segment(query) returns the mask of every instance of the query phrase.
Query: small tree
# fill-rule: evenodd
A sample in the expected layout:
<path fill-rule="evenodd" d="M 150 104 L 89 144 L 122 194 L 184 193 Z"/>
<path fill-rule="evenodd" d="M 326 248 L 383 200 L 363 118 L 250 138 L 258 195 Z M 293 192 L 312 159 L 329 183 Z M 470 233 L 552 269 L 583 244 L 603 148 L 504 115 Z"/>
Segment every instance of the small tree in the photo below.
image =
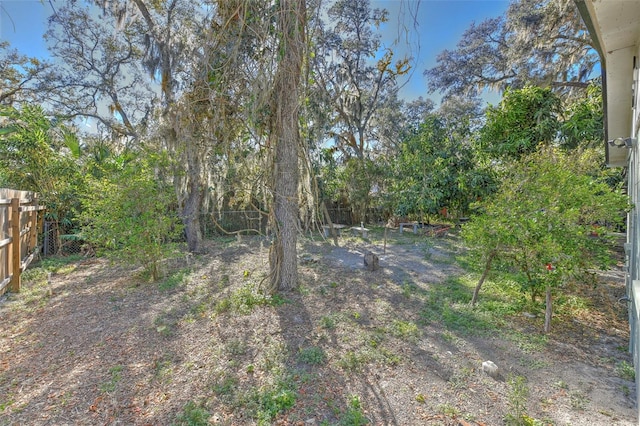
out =
<path fill-rule="evenodd" d="M 89 192 L 83 197 L 83 237 L 113 258 L 127 260 L 143 266 L 155 282 L 159 277 L 159 262 L 173 251 L 174 247 L 170 243 L 182 234 L 182 226 L 176 212 L 170 208 L 175 206 L 175 198 L 170 185 L 155 179 L 151 159 L 142 157 L 137 160 L 129 162 L 122 162 L 115 158 L 115 170 L 105 177 L 91 180 Z"/>
<path fill-rule="evenodd" d="M 463 227 L 462 235 L 474 258 L 485 268 L 474 292 L 472 304 L 476 302 L 479 291 L 488 273 L 496 261 L 518 272 L 521 276 L 522 290 L 529 293 L 533 301 L 544 291 L 546 298 L 545 332 L 549 331 L 552 312 L 552 295 L 554 291 L 559 291 L 568 280 L 590 269 L 607 267 L 611 261 L 609 251 L 610 241 L 603 232 L 621 221 L 627 202 L 626 197 L 594 178 L 588 169 L 599 166 L 586 164 L 581 157 L 571 156 L 550 147 L 524 157 L 512 167 L 496 195 L 482 205 L 483 212 Z"/>
<path fill-rule="evenodd" d="M 420 216 L 437 214 L 441 209 L 446 208 L 461 216 L 468 213 L 470 203 L 494 190 L 495 186 L 492 175 L 489 170 L 478 165 L 475 160 L 471 146 L 461 133 L 446 126 L 443 120 L 432 114 L 427 116 L 416 133 L 403 140 L 399 153 L 394 162 L 394 177 L 391 187 L 391 196 L 396 207 L 396 213 L 403 215 L 413 215 Z"/>
<path fill-rule="evenodd" d="M 46 205 L 46 220 L 56 222 L 59 226 L 54 227 L 57 239 L 61 230 L 68 231 L 75 225 L 75 215 L 79 205 L 77 194 L 83 188 L 85 181 L 78 164 L 79 141 L 73 129 L 66 126 L 60 118 L 47 115 L 39 105 L 22 104 L 21 108 L 0 105 L 0 187 L 5 186 L 39 193 L 39 203 Z"/>

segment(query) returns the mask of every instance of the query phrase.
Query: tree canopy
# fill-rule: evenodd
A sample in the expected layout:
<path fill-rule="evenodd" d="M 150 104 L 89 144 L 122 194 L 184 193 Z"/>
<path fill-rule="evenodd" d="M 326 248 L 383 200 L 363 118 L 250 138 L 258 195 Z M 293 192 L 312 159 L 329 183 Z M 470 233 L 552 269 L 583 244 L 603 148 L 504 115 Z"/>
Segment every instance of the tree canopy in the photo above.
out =
<path fill-rule="evenodd" d="M 507 88 L 522 88 L 529 84 L 552 88 L 559 93 L 570 93 L 586 88 L 599 59 L 574 2 L 570 0 L 517 0 L 511 2 L 504 16 L 487 19 L 479 23 L 473 23 L 462 36 L 455 49 L 445 50 L 438 55 L 436 66 L 425 71 L 432 92 L 437 91 L 446 94 L 476 94 L 487 88 L 503 91 Z"/>

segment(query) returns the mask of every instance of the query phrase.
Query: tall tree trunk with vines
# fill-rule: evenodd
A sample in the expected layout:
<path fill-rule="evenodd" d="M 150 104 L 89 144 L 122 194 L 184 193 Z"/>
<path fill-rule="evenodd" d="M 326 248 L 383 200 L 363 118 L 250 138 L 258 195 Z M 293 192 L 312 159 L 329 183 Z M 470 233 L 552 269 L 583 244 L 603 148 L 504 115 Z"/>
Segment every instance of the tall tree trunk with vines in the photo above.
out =
<path fill-rule="evenodd" d="M 285 291 L 296 287 L 298 278 L 297 261 L 298 197 L 299 166 L 298 162 L 300 141 L 299 125 L 300 90 L 305 42 L 306 5 L 304 0 L 280 0 L 277 21 L 280 34 L 279 61 L 274 81 L 269 136 L 271 147 L 275 146 L 273 206 L 271 210 L 271 225 L 275 232 L 275 239 L 270 252 L 270 286 L 272 291 Z"/>
<path fill-rule="evenodd" d="M 194 148 L 189 149 L 186 156 L 188 157 L 187 172 L 188 178 L 187 193 L 182 212 L 182 218 L 185 229 L 185 234 L 189 252 L 196 253 L 200 251 L 202 239 L 202 235 L 200 219 L 205 192 L 205 189 L 201 182 L 201 162 L 199 158 L 193 158 L 197 156 L 197 152 Z"/>

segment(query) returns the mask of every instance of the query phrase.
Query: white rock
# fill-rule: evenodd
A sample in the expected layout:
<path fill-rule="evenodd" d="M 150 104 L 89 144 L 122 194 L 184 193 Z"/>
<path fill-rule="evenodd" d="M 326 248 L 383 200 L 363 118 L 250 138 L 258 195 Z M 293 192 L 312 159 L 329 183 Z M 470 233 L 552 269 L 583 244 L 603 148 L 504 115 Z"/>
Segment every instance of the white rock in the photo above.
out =
<path fill-rule="evenodd" d="M 496 364 L 489 360 L 482 363 L 482 371 L 488 375 L 494 378 L 497 377 L 498 373 L 498 368 Z"/>

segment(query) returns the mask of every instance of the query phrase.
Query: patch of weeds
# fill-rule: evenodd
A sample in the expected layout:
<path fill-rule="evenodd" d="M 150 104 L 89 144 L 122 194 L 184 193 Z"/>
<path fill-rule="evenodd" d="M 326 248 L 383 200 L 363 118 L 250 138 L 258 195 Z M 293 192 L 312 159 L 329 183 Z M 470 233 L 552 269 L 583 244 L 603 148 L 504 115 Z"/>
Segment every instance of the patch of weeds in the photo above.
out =
<path fill-rule="evenodd" d="M 185 282 L 187 278 L 191 271 L 187 269 L 181 269 L 168 276 L 164 279 L 158 283 L 158 286 L 161 291 L 167 291 L 172 290 L 176 288 Z"/>
<path fill-rule="evenodd" d="M 361 403 L 360 399 L 357 395 L 352 395 L 349 399 L 347 403 L 347 407 L 346 411 L 340 420 L 338 425 L 345 426 L 356 426 L 365 425 L 370 423 L 364 414 Z"/>
<path fill-rule="evenodd" d="M 366 350 L 360 350 L 358 351 L 348 351 L 337 361 L 337 365 L 343 369 L 347 371 L 356 372 L 361 371 L 364 365 L 374 360 L 373 352 Z"/>
<path fill-rule="evenodd" d="M 5 395 L 5 399 L 6 397 L 7 399 L 0 401 L 0 413 L 4 412 L 4 411 L 12 405 L 14 404 L 14 400 L 13 399 L 12 400 L 10 395 Z"/>
<path fill-rule="evenodd" d="M 110 380 L 104 383 L 100 386 L 100 390 L 105 393 L 109 393 L 115 391 L 117 384 L 121 381 L 122 377 L 122 371 L 124 367 L 121 365 L 117 365 L 113 367 L 109 368 Z"/>
<path fill-rule="evenodd" d="M 223 288 L 229 285 L 230 281 L 230 279 L 229 275 L 225 274 L 222 274 L 219 281 L 219 287 L 222 288 Z"/>
<path fill-rule="evenodd" d="M 448 343 L 455 345 L 459 342 L 460 342 L 460 339 L 448 330 L 445 330 L 441 335 L 442 340 Z"/>
<path fill-rule="evenodd" d="M 511 332 L 506 333 L 505 338 L 515 343 L 522 352 L 526 354 L 531 354 L 544 351 L 546 348 L 548 342 L 548 338 L 546 335 L 536 334 L 528 334 L 513 330 L 509 331 Z"/>
<path fill-rule="evenodd" d="M 569 394 L 571 406 L 574 410 L 581 411 L 585 410 L 589 402 L 587 395 L 579 391 L 576 391 Z"/>
<path fill-rule="evenodd" d="M 194 316 L 195 317 L 199 317 L 201 318 L 205 316 L 207 312 L 209 306 L 207 301 L 200 301 L 202 302 L 196 304 L 190 308 L 190 314 Z"/>
<path fill-rule="evenodd" d="M 463 367 L 459 370 L 454 372 L 449 379 L 449 385 L 454 389 L 464 389 L 468 387 L 467 385 L 469 380 L 474 374 L 473 368 L 469 367 Z"/>
<path fill-rule="evenodd" d="M 10 304 L 11 309 L 26 311 L 33 309 L 38 309 L 43 307 L 48 303 L 51 288 L 49 287 L 45 272 L 40 280 L 40 274 L 36 277 L 32 277 L 30 281 L 25 280 L 22 284 L 20 293 L 8 293 L 7 300 L 12 301 L 11 306 Z"/>
<path fill-rule="evenodd" d="M 526 379 L 522 376 L 510 376 L 507 381 L 508 387 L 507 402 L 508 400 L 508 412 L 504 418 L 506 425 L 513 426 L 517 426 L 533 424 L 527 421 L 531 418 L 529 418 L 526 413 L 526 404 L 529 394 L 529 389 L 526 383 Z"/>
<path fill-rule="evenodd" d="M 576 317 L 583 313 L 587 312 L 591 309 L 589 301 L 586 298 L 575 295 L 565 294 L 559 294 L 554 301 L 554 309 L 557 311 L 558 315 L 567 315 L 572 317 Z"/>
<path fill-rule="evenodd" d="M 381 348 L 380 347 L 379 352 L 382 357 L 385 364 L 391 366 L 396 366 L 400 364 L 402 360 L 400 356 L 393 352 L 385 348 Z"/>
<path fill-rule="evenodd" d="M 621 390 L 623 394 L 625 397 L 629 397 L 631 392 L 629 386 L 627 385 L 622 385 L 621 388 Z"/>
<path fill-rule="evenodd" d="M 231 311 L 243 315 L 249 315 L 257 306 L 279 306 L 289 301 L 279 294 L 269 295 L 257 290 L 256 286 L 250 283 L 247 283 L 235 291 L 230 295 L 218 301 L 214 309 L 215 313 L 221 313 Z"/>
<path fill-rule="evenodd" d="M 619 362 L 618 362 L 615 369 L 616 373 L 620 378 L 631 381 L 635 381 L 635 370 L 633 365 L 624 360 Z"/>
<path fill-rule="evenodd" d="M 310 293 L 311 295 L 311 290 L 305 285 L 302 284 L 298 286 L 297 291 L 301 296 L 308 296 Z"/>
<path fill-rule="evenodd" d="M 424 394 L 420 393 L 418 393 L 415 397 L 416 402 L 420 403 L 421 404 L 425 404 L 426 402 L 426 397 Z"/>
<path fill-rule="evenodd" d="M 515 301 L 511 299 L 490 299 L 486 300 L 482 300 L 477 308 L 484 312 L 491 313 L 498 318 L 502 318 L 520 313 L 522 310 L 521 304 L 519 301 Z"/>
<path fill-rule="evenodd" d="M 467 304 L 456 304 L 452 305 L 446 305 L 442 306 L 441 317 L 444 326 L 449 329 L 463 335 L 484 335 L 496 329 L 496 325 L 492 316 L 480 311 L 475 311 Z"/>
<path fill-rule="evenodd" d="M 238 379 L 230 375 L 225 375 L 213 385 L 212 389 L 214 393 L 220 397 L 230 398 L 234 395 L 238 385 Z"/>
<path fill-rule="evenodd" d="M 368 340 L 367 344 L 372 348 L 378 348 L 378 347 L 382 341 L 382 340 L 381 336 L 375 334 Z"/>
<path fill-rule="evenodd" d="M 521 366 L 526 367 L 531 370 L 537 370 L 549 367 L 550 363 L 546 360 L 538 359 L 530 357 L 521 357 L 517 360 Z"/>
<path fill-rule="evenodd" d="M 238 356 L 246 354 L 247 350 L 247 343 L 240 339 L 232 339 L 225 346 L 228 353 L 232 355 Z"/>
<path fill-rule="evenodd" d="M 434 322 L 441 322 L 448 330 L 465 335 L 482 335 L 495 330 L 500 324 L 499 319 L 491 313 L 471 308 L 469 304 L 472 292 L 470 277 L 451 277 L 441 285 L 435 286 L 426 294 L 425 303 L 420 312 L 420 324 L 427 324 Z"/>
<path fill-rule="evenodd" d="M 28 283 L 37 286 L 47 284 L 48 272 L 43 268 L 34 268 L 30 269 L 26 269 L 21 275 L 21 279 L 24 284 Z"/>
<path fill-rule="evenodd" d="M 270 425 L 272 420 L 279 414 L 293 407 L 297 399 L 297 389 L 294 382 L 289 379 L 283 379 L 270 386 L 252 390 L 247 394 L 242 402 L 248 409 L 256 420 L 258 425 Z"/>
<path fill-rule="evenodd" d="M 214 312 L 217 314 L 228 312 L 232 309 L 232 300 L 229 298 L 223 298 L 216 303 L 214 307 Z"/>
<path fill-rule="evenodd" d="M 156 327 L 156 331 L 165 337 L 169 337 L 173 335 L 175 323 L 175 320 L 172 320 L 169 316 L 161 315 L 155 319 L 154 324 Z"/>
<path fill-rule="evenodd" d="M 337 318 L 335 314 L 330 314 L 328 315 L 322 316 L 320 319 L 320 326 L 325 329 L 330 330 L 335 329 L 336 327 L 337 322 Z"/>
<path fill-rule="evenodd" d="M 430 259 L 431 261 L 440 265 L 452 265 L 456 263 L 456 260 L 452 257 L 447 254 L 439 254 L 435 256 L 431 252 L 431 257 Z"/>
<path fill-rule="evenodd" d="M 69 273 L 76 269 L 76 263 L 84 259 L 83 255 L 77 254 L 78 255 L 60 256 L 55 256 L 47 257 L 43 259 L 39 262 L 37 266 L 43 269 L 48 272 L 59 274 L 64 274 Z"/>
<path fill-rule="evenodd" d="M 182 411 L 176 418 L 176 426 L 205 426 L 209 425 L 209 420 L 210 414 L 202 407 L 190 400 L 184 407 Z"/>
<path fill-rule="evenodd" d="M 321 348 L 316 346 L 310 346 L 312 347 L 303 348 L 299 350 L 297 358 L 299 362 L 311 365 L 319 365 L 324 363 L 326 359 L 326 355 L 325 351 Z"/>
<path fill-rule="evenodd" d="M 417 288 L 417 286 L 413 283 L 408 281 L 404 281 L 402 285 L 402 293 L 404 297 L 408 299 L 409 298 L 416 292 Z"/>
<path fill-rule="evenodd" d="M 156 359 L 153 363 L 154 374 L 154 378 L 160 381 L 170 382 L 171 374 L 173 373 L 172 360 L 168 357 L 163 357 Z"/>
<path fill-rule="evenodd" d="M 394 336 L 403 340 L 415 342 L 418 338 L 420 336 L 420 332 L 417 325 L 410 321 L 394 320 L 388 328 L 389 332 Z"/>
<path fill-rule="evenodd" d="M 569 385 L 564 381 L 563 380 L 559 380 L 553 384 L 553 386 L 559 389 L 567 390 L 569 389 Z"/>
<path fill-rule="evenodd" d="M 286 345 L 281 341 L 274 341 L 263 349 L 263 371 L 270 372 L 280 375 L 288 355 Z"/>
<path fill-rule="evenodd" d="M 447 403 L 443 403 L 445 404 L 440 404 L 436 407 L 436 411 L 448 417 L 453 418 L 458 417 L 459 413 L 459 411 L 456 407 L 451 404 Z"/>

